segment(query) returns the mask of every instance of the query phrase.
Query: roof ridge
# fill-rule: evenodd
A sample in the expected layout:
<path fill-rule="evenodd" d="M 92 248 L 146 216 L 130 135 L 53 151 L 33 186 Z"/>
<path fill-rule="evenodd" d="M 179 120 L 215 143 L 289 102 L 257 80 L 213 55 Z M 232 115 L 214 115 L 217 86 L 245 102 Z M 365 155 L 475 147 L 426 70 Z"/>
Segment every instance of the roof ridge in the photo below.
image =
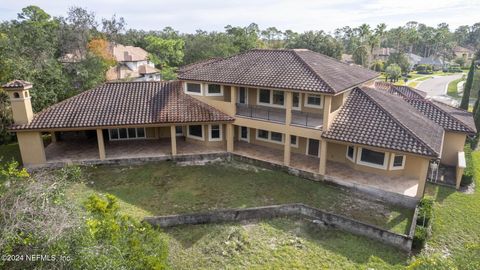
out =
<path fill-rule="evenodd" d="M 297 59 L 299 59 L 301 63 L 309 69 L 317 79 L 319 79 L 323 82 L 329 87 L 331 91 L 328 92 L 335 93 L 335 89 L 332 87 L 330 83 L 323 78 L 314 70 L 312 66 L 307 63 L 298 53 L 298 51 L 292 50 L 291 50 Z"/>
<path fill-rule="evenodd" d="M 359 89 L 359 91 L 365 95 L 369 99 L 378 107 L 389 116 L 389 118 L 402 127 L 416 139 L 422 143 L 425 146 L 433 153 L 440 155 L 440 153 L 437 153 L 429 144 L 425 142 L 414 132 L 413 131 L 398 120 L 387 110 L 382 106 L 372 97 L 361 88 L 357 87 L 354 89 Z M 412 106 L 407 102 L 406 101 L 407 104 L 417 111 L 417 109 Z M 367 87 L 368 88 L 374 90 L 372 91 L 377 91 L 377 90 Z M 405 100 L 401 97 L 397 97 L 399 98 L 403 100 Z M 436 126 L 438 124 L 434 122 Z M 427 119 L 431 121 L 431 120 L 427 118 Z M 394 97 L 396 96 L 391 96 Z"/>

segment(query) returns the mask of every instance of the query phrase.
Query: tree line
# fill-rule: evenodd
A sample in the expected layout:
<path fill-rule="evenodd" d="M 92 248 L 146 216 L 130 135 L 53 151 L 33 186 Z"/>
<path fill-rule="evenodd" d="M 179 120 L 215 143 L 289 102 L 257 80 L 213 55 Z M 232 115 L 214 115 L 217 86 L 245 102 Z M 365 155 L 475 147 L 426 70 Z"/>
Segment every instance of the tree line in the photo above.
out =
<path fill-rule="evenodd" d="M 32 94 L 33 110 L 37 112 L 59 101 L 104 82 L 106 69 L 116 64 L 112 56 L 108 54 L 108 42 L 141 47 L 148 51 L 150 60 L 161 70 L 163 79 L 174 79 L 179 66 L 214 57 L 226 57 L 255 48 L 306 48 L 339 59 L 345 54 L 352 55 L 353 62 L 382 72 L 389 65 L 397 64 L 404 73 L 407 65 L 404 53 L 414 53 L 424 57 L 437 55 L 450 60 L 454 59 L 453 48 L 457 45 L 478 49 L 480 42 L 480 23 L 462 26 L 452 31 L 445 22 L 434 27 L 415 22 L 409 22 L 404 26 L 388 29 L 385 23 L 372 27 L 366 23 L 356 27 L 345 26 L 330 33 L 320 30 L 313 30 L 300 33 L 290 30 L 280 30 L 275 27 L 261 29 L 254 23 L 244 27 L 227 25 L 223 31 L 210 31 L 198 30 L 194 33 L 182 33 L 169 26 L 161 30 L 151 31 L 127 29 L 125 20 L 121 17 L 102 18 L 98 20 L 94 13 L 83 8 L 73 7 L 68 10 L 66 16 L 53 17 L 37 6 L 29 6 L 22 9 L 16 19 L 0 22 L 0 82 L 4 83 L 14 79 L 22 79 L 30 81 L 35 85 Z M 0 90 L 0 144 L 8 139 L 5 129 L 11 122 L 6 94 Z M 396 53 L 392 54 L 386 63 L 377 62 L 373 56 L 375 49 L 382 47 L 394 48 Z M 61 61 L 62 57 L 69 54 L 77 57 L 76 61 Z"/>

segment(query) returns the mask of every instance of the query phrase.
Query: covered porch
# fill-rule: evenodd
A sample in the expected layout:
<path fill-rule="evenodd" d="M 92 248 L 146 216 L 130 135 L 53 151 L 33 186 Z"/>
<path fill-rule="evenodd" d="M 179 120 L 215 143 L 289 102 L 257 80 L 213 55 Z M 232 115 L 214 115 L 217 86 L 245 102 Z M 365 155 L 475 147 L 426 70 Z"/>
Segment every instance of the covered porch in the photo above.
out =
<path fill-rule="evenodd" d="M 139 158 L 169 157 L 179 155 L 188 155 L 217 153 L 226 152 L 225 147 L 217 146 L 208 146 L 186 140 L 184 136 L 180 136 L 174 135 L 174 139 L 170 138 L 150 138 L 130 140 L 108 140 L 100 129 L 97 135 L 97 131 L 87 131 L 63 132 L 52 134 L 52 142 L 45 147 L 45 155 L 47 163 L 65 163 L 100 160 L 134 159 Z"/>

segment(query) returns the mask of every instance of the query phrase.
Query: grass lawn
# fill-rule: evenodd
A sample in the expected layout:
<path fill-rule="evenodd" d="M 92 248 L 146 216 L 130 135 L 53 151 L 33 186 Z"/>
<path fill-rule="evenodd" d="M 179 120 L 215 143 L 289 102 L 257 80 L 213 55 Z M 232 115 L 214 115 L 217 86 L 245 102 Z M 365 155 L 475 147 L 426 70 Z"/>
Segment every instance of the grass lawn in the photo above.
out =
<path fill-rule="evenodd" d="M 169 259 L 172 269 L 389 269 L 402 269 L 407 260 L 407 255 L 391 247 L 372 240 L 336 230 L 318 227 L 309 222 L 282 218 L 255 223 L 237 224 L 223 224 L 184 226 L 166 229 L 170 252 Z"/>
<path fill-rule="evenodd" d="M 18 143 L 11 143 L 9 144 L 0 144 L 0 163 L 11 161 L 12 159 L 18 161 L 21 165 L 21 158 Z"/>
<path fill-rule="evenodd" d="M 465 80 L 464 75 L 463 77 L 456 80 L 451 81 L 448 86 L 447 91 L 447 95 L 448 95 L 455 98 L 459 98 L 460 96 L 458 94 L 457 84 L 461 81 Z"/>
<path fill-rule="evenodd" d="M 437 253 L 452 259 L 456 265 L 465 265 L 464 255 L 466 247 L 473 244 L 480 245 L 480 193 L 478 189 L 480 185 L 480 151 L 474 151 L 472 156 L 475 169 L 474 173 L 476 184 L 476 191 L 472 194 L 461 193 L 449 188 L 438 186 L 429 185 L 427 191 L 437 199 L 434 208 L 434 218 L 432 226 L 432 235 L 427 242 L 428 248 L 423 251 L 426 255 Z M 476 257 L 478 266 L 480 266 L 480 248 Z"/>
<path fill-rule="evenodd" d="M 68 192 L 72 199 L 80 202 L 93 192 L 110 193 L 118 197 L 121 201 L 122 207 L 129 214 L 140 219 L 146 216 L 196 212 L 225 208 L 240 208 L 287 203 L 304 203 L 308 205 L 343 215 L 401 233 L 406 233 L 410 225 L 410 221 L 413 211 L 409 209 L 387 205 L 381 202 L 364 199 L 346 190 L 318 182 L 310 181 L 281 172 L 263 169 L 237 162 L 225 163 L 218 163 L 201 166 L 181 166 L 171 162 L 161 162 L 135 166 L 103 166 L 87 168 L 88 182 L 75 184 Z"/>

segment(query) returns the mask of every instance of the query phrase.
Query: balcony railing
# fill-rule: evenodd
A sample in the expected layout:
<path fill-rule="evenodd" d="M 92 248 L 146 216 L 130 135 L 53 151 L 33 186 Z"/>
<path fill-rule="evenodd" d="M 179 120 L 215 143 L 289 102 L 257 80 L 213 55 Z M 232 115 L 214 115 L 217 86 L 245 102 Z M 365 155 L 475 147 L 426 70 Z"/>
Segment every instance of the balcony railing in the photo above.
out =
<path fill-rule="evenodd" d="M 281 123 L 285 123 L 286 114 L 286 110 L 281 108 L 275 108 L 264 106 L 241 104 L 236 104 L 236 115 L 252 118 L 266 120 Z M 292 110 L 291 125 L 310 127 L 316 128 L 322 126 L 323 122 L 323 116 L 319 114 L 303 112 Z"/>
<path fill-rule="evenodd" d="M 285 119 L 286 111 L 285 109 L 262 106 L 242 104 L 237 104 L 237 115 L 260 119 L 282 123 L 285 123 Z"/>

